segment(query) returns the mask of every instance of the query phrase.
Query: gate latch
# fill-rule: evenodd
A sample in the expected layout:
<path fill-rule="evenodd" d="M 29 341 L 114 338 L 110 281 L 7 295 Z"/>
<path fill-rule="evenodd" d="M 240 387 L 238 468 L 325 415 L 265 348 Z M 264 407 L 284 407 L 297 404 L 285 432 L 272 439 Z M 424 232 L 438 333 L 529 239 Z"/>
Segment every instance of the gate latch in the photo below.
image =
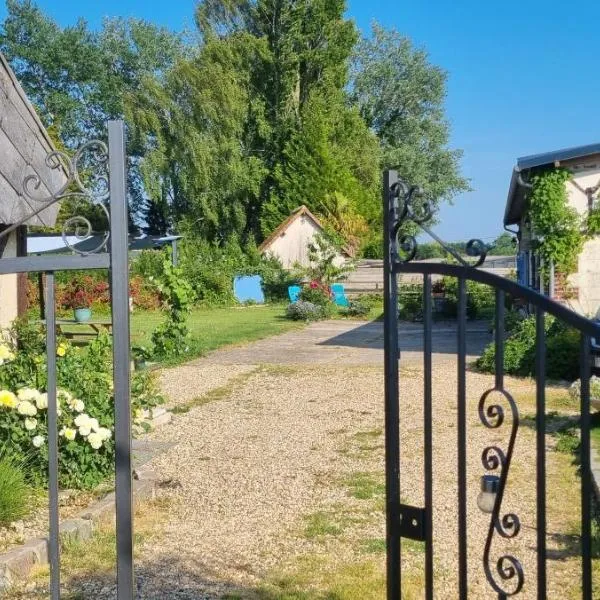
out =
<path fill-rule="evenodd" d="M 400 504 L 398 518 L 400 537 L 408 538 L 419 541 L 425 541 L 425 529 L 426 513 L 425 509 L 404 504 Z"/>

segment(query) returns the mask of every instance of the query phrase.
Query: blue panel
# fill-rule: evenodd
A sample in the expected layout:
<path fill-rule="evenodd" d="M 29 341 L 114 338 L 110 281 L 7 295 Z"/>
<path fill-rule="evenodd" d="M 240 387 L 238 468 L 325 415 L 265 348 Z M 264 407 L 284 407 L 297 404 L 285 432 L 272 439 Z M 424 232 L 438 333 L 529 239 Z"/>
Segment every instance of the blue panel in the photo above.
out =
<path fill-rule="evenodd" d="M 301 291 L 301 287 L 296 285 L 292 286 L 288 286 L 288 295 L 291 303 L 296 303 L 299 299 L 299 298 Z"/>
<path fill-rule="evenodd" d="M 345 307 L 349 306 L 349 302 L 346 296 L 343 284 L 336 283 L 331 285 L 331 290 L 333 294 L 333 299 L 334 303 L 338 306 Z"/>
<path fill-rule="evenodd" d="M 234 295 L 237 301 L 242 303 L 250 301 L 253 301 L 261 304 L 265 302 L 264 294 L 262 288 L 262 278 L 258 275 L 254 275 L 252 276 L 243 276 L 235 277 L 234 282 Z"/>

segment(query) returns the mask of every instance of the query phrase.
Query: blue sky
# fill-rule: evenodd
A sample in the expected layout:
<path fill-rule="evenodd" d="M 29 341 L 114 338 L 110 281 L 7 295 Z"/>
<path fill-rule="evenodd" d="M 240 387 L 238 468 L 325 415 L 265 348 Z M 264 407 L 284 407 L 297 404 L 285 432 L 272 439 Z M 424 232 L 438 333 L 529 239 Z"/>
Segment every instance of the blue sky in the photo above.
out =
<path fill-rule="evenodd" d="M 386 26 L 393 26 L 429 51 L 431 61 L 449 71 L 447 112 L 452 128 L 451 146 L 464 150 L 462 165 L 464 174 L 471 179 L 473 191 L 457 198 L 453 206 L 443 206 L 436 232 L 449 241 L 474 237 L 491 238 L 502 232 L 502 218 L 511 169 L 518 156 L 600 141 L 599 113 L 600 79 L 597 75 L 597 34 L 593 29 L 600 20 L 600 2 L 587 0 L 572 9 L 568 4 L 545 0 L 487 2 L 480 0 L 434 0 L 406 2 L 398 0 L 350 0 L 348 13 L 365 32 L 374 18 Z M 159 2 L 155 0 L 111 0 L 82 2 L 78 0 L 40 0 L 37 4 L 63 25 L 73 23 L 80 15 L 96 26 L 104 15 L 142 17 L 178 30 L 193 27 L 194 0 Z M 3 3 L 0 7 L 0 20 L 6 15 Z"/>

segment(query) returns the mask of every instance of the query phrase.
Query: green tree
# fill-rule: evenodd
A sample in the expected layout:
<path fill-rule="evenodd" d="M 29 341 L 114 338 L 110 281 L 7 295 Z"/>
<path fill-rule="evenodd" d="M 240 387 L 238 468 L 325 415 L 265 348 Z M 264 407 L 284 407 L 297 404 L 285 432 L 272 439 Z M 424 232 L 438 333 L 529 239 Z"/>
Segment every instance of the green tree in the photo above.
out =
<path fill-rule="evenodd" d="M 388 30 L 374 23 L 371 37 L 364 38 L 358 45 L 354 56 L 351 87 L 353 97 L 369 127 L 375 132 L 382 145 L 382 168 L 396 168 L 402 178 L 410 184 L 423 186 L 428 198 L 436 205 L 443 199 L 451 199 L 455 194 L 468 189 L 468 182 L 460 175 L 459 163 L 462 152 L 448 148 L 450 130 L 444 111 L 447 75 L 442 69 L 431 64 L 425 51 L 414 48 L 410 40 L 394 30 Z"/>
<path fill-rule="evenodd" d="M 136 94 L 145 78 L 160 80 L 184 50 L 180 37 L 164 29 L 141 20 L 116 18 L 105 20 L 99 31 L 91 31 L 83 19 L 79 19 L 75 25 L 63 28 L 46 15 L 30 0 L 7 0 L 7 16 L 0 30 L 0 50 L 6 56 L 28 96 L 35 106 L 44 124 L 64 148 L 73 150 L 89 139 L 105 137 L 106 120 L 114 118 L 122 118 L 126 112 L 126 101 Z M 149 147 L 130 143 L 128 147 L 130 201 L 134 211 L 140 210 L 145 200 L 139 164 Z"/>
<path fill-rule="evenodd" d="M 507 232 L 504 232 L 494 240 L 494 242 L 489 246 L 488 255 L 503 256 L 510 256 L 516 254 L 516 240 L 515 235 Z"/>

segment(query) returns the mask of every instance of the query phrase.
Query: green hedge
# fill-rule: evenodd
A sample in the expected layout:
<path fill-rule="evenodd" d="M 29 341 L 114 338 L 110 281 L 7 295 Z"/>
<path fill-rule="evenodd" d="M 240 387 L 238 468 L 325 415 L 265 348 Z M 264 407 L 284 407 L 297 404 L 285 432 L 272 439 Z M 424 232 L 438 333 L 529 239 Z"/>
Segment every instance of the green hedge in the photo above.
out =
<path fill-rule="evenodd" d="M 546 376 L 552 379 L 574 381 L 579 375 L 579 359 L 580 337 L 577 331 L 570 328 L 551 316 L 547 316 L 545 321 L 546 341 Z M 505 342 L 504 363 L 504 369 L 506 373 L 520 376 L 535 376 L 536 329 L 535 317 L 528 317 L 516 325 L 514 330 Z M 482 355 L 476 362 L 477 368 L 484 372 L 493 373 L 495 368 L 495 345 L 492 343 L 487 346 Z"/>

